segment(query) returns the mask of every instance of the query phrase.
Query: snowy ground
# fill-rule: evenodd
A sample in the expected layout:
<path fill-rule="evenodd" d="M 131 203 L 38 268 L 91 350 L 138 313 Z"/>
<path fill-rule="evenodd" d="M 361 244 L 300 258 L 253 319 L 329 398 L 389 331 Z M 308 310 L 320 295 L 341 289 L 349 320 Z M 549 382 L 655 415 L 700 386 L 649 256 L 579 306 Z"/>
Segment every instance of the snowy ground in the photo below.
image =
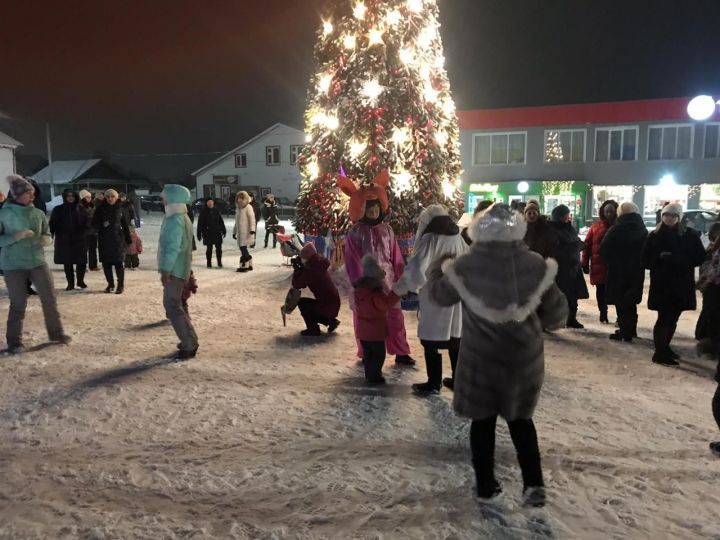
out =
<path fill-rule="evenodd" d="M 422 360 L 418 370 L 385 368 L 390 385 L 380 390 L 363 388 L 361 369 L 356 365 L 350 315 L 344 305 L 338 334 L 306 342 L 297 335 L 303 324 L 295 312 L 284 329 L 278 313 L 290 273 L 277 250 L 255 250 L 255 272 L 244 275 L 235 273 L 238 251 L 228 236 L 224 269 L 206 269 L 202 253 L 195 254 L 195 269 L 201 289 L 189 304 L 202 343 L 197 359 L 177 364 L 165 359 L 177 342 L 164 317 L 158 273 L 153 270 L 160 217 L 154 215 L 140 231 L 146 247 L 139 271 L 128 273 L 125 295 L 105 295 L 101 272 L 90 273 L 88 291 L 64 292 L 62 271 L 54 266 L 61 310 L 67 329 L 75 340 L 71 347 L 47 346 L 38 299 L 30 299 L 26 329 L 28 354 L 0 359 L 0 538 L 423 538 L 720 538 L 720 461 L 708 452 L 708 441 L 720 438 L 710 412 L 713 363 L 693 357 L 691 331 L 696 314 L 684 314 L 676 342 L 684 358 L 681 369 L 663 368 L 650 363 L 652 314 L 642 309 L 640 342 L 622 345 L 606 339 L 611 328 L 599 324 L 589 301 L 581 306 L 584 331 L 561 331 L 547 340 L 547 379 L 536 417 L 549 491 L 548 508 L 530 511 L 519 508 L 520 479 L 507 429 L 501 425 L 497 451 L 497 469 L 506 491 L 498 512 L 484 512 L 472 497 L 473 481 L 468 445 L 468 423 L 452 414 L 449 391 L 429 400 L 412 397 L 409 384 L 425 380 Z M 406 314 L 415 357 L 422 359 L 412 314 Z M 0 317 L 4 321 L 9 301 L 0 288 Z"/>

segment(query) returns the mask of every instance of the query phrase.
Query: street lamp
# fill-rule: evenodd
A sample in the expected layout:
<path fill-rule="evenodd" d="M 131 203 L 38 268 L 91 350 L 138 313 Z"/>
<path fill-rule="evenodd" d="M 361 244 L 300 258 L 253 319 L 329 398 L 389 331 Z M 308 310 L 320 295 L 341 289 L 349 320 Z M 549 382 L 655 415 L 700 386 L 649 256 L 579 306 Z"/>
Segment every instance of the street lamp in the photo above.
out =
<path fill-rule="evenodd" d="M 693 120 L 700 121 L 706 120 L 715 114 L 716 107 L 716 101 L 713 97 L 706 95 L 701 95 L 694 98 L 688 103 L 687 110 L 688 114 Z M 717 104 L 720 104 L 719 100 Z"/>

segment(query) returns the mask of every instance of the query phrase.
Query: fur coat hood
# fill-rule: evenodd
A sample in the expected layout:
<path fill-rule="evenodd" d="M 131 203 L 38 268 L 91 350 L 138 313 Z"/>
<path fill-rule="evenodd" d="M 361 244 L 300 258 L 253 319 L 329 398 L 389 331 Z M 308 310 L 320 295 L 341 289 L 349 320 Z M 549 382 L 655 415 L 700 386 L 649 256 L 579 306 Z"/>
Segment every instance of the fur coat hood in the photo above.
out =
<path fill-rule="evenodd" d="M 475 242 L 468 253 L 453 260 L 446 260 L 442 265 L 443 272 L 461 296 L 465 307 L 480 317 L 495 323 L 503 323 L 512 321 L 521 322 L 537 309 L 544 294 L 554 282 L 558 264 L 552 259 L 544 259 L 536 253 L 532 252 L 522 240 L 510 242 Z"/>

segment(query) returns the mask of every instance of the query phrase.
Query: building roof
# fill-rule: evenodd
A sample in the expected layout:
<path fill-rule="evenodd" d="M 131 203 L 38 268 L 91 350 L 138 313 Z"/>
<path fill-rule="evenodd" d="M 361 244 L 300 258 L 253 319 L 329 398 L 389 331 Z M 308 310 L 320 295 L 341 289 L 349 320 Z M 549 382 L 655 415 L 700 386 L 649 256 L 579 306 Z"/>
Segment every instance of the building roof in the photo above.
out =
<path fill-rule="evenodd" d="M 33 177 L 39 184 L 49 184 L 51 176 L 50 174 L 52 166 L 52 180 L 54 184 L 67 184 L 79 178 L 90 169 L 99 163 L 102 159 L 90 159 L 88 160 L 64 161 L 54 161 L 51 166 L 49 165 L 36 173 Z"/>
<path fill-rule="evenodd" d="M 23 145 L 19 142 L 8 135 L 4 133 L 0 132 L 0 147 L 16 148 Z"/>
<path fill-rule="evenodd" d="M 458 112 L 460 130 L 503 129 L 560 126 L 573 126 L 587 124 L 623 124 L 639 122 L 668 121 L 681 121 L 692 122 L 687 113 L 687 106 L 691 98 L 660 99 L 548 106 L 516 108 L 469 110 Z M 714 118 L 720 118 L 720 113 L 716 112 Z"/>
<path fill-rule="evenodd" d="M 302 133 L 302 130 L 280 123 L 276 123 L 267 129 L 218 158 L 197 170 L 192 173 L 192 176 L 196 176 L 240 150 L 273 131 L 279 127 L 285 128 Z"/>

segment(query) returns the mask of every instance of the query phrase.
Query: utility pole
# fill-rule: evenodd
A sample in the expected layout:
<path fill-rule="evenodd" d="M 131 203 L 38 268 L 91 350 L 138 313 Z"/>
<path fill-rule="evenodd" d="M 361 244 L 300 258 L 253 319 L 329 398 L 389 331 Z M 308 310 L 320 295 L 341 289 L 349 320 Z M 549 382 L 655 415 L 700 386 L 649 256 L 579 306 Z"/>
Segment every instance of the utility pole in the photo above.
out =
<path fill-rule="evenodd" d="M 50 180 L 50 195 L 51 201 L 54 197 L 54 188 L 53 167 L 52 152 L 50 134 L 50 127 L 49 122 L 46 122 L 46 139 L 48 160 L 49 164 Z"/>

